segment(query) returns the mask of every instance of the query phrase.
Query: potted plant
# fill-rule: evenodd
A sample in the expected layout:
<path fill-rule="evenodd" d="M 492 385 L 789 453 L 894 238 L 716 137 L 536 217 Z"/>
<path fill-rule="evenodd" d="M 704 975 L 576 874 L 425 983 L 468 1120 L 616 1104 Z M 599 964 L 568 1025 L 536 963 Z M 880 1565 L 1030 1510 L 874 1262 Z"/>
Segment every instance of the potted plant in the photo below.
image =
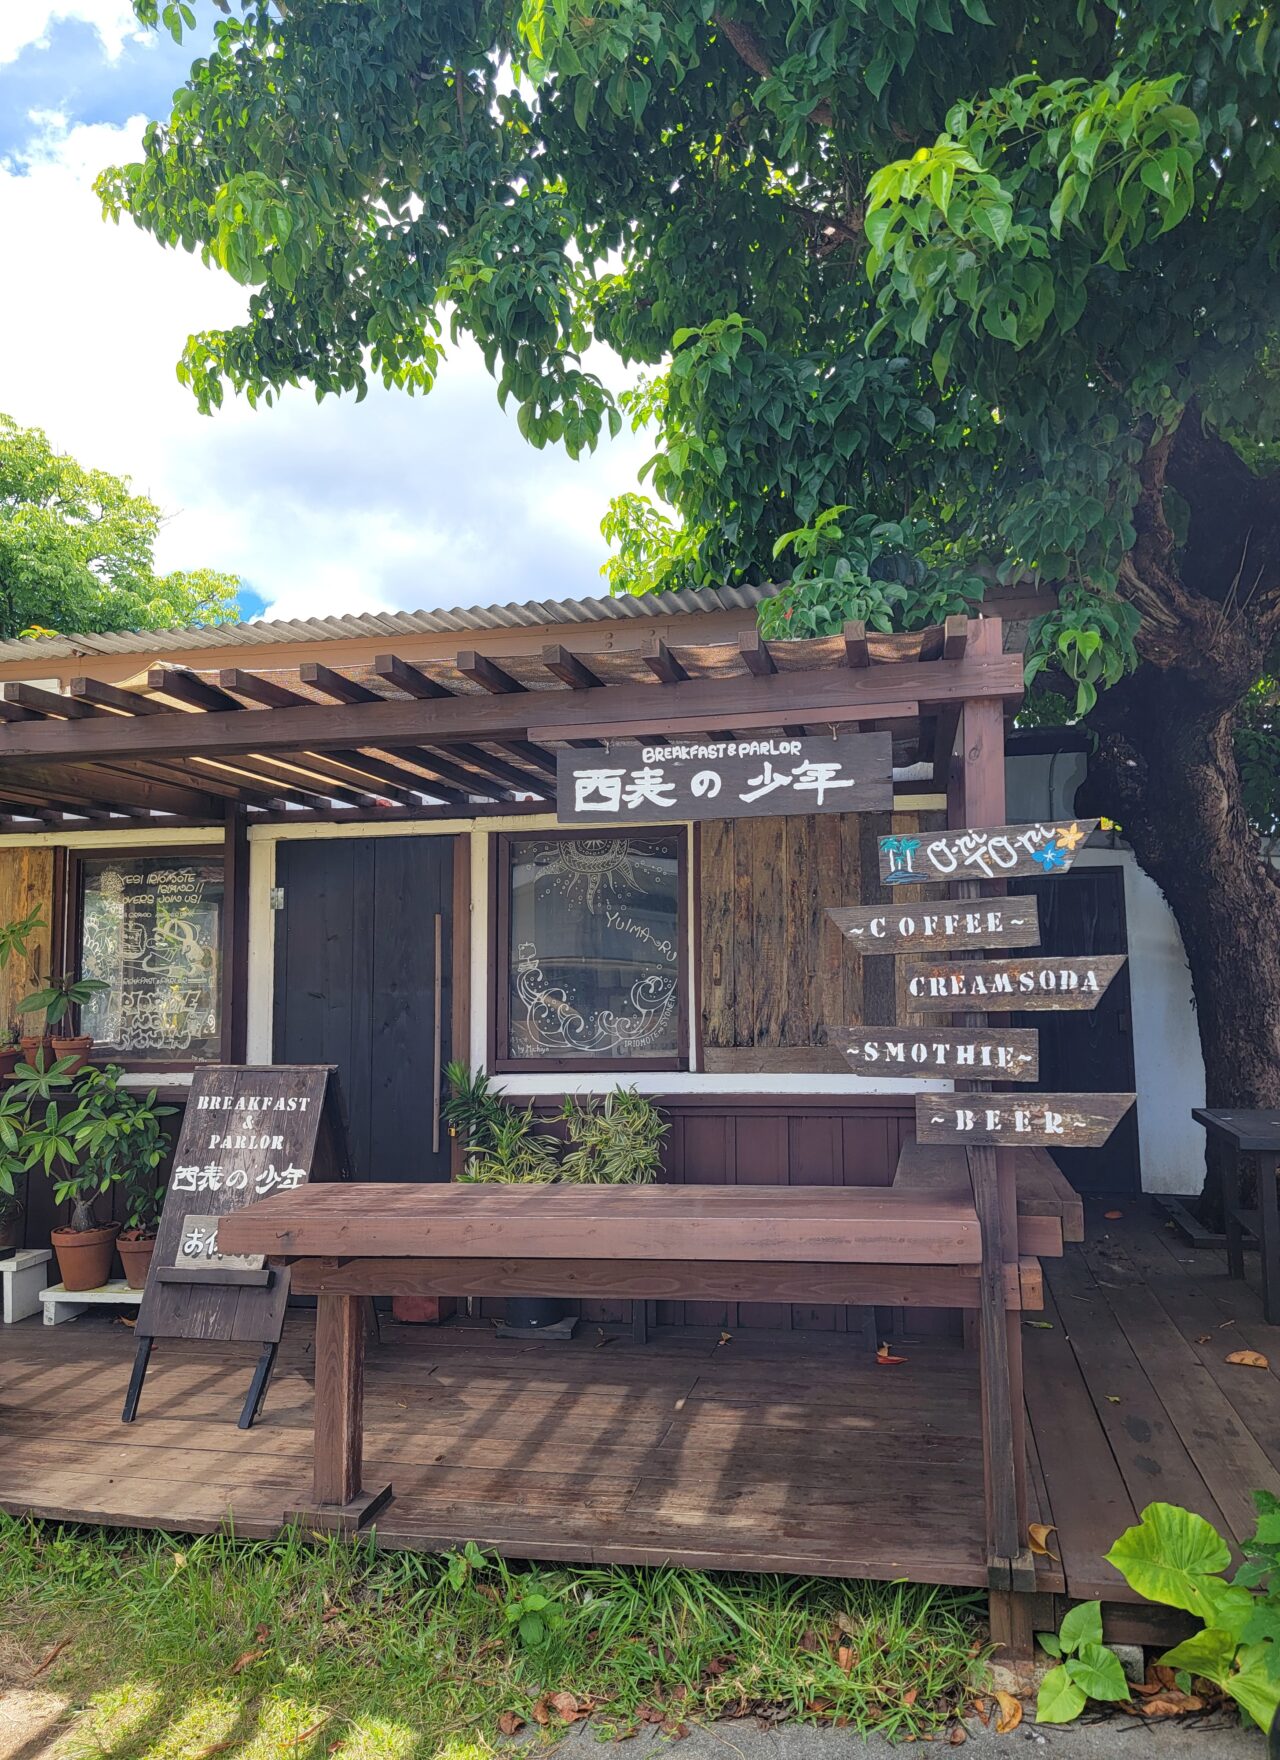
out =
<path fill-rule="evenodd" d="M 520 1111 L 493 1090 L 487 1076 L 455 1061 L 445 1071 L 452 1092 L 444 1110 L 452 1133 L 462 1138 L 466 1152 L 466 1169 L 459 1177 L 465 1183 L 541 1184 L 564 1183 L 646 1183 L 655 1179 L 661 1165 L 661 1142 L 669 1127 L 655 1107 L 635 1091 L 619 1088 L 601 1099 L 566 1097 L 560 1113 L 565 1145 L 542 1131 L 531 1103 Z M 507 1325 L 541 1331 L 565 1317 L 569 1304 L 557 1298 L 526 1297 L 506 1299 Z"/>
<path fill-rule="evenodd" d="M 108 1280 L 113 1248 L 119 1246 L 131 1287 L 144 1287 L 164 1188 L 158 1176 L 167 1150 L 159 1120 L 176 1109 L 158 1104 L 155 1089 L 144 1095 L 120 1087 L 121 1068 L 113 1065 L 102 1070 L 87 1064 L 73 1072 L 72 1087 L 76 1103 L 60 1122 L 60 1134 L 69 1135 L 71 1148 L 58 1148 L 66 1170 L 63 1178 L 55 1181 L 55 1200 L 73 1203 L 71 1227 L 52 1231 L 51 1239 L 66 1289 L 94 1289 Z M 94 1200 L 118 1183 L 125 1187 L 127 1210 L 125 1230 L 132 1238 L 124 1242 L 119 1223 L 99 1224 L 93 1210 Z"/>
<path fill-rule="evenodd" d="M 93 1044 L 92 1035 L 56 1033 L 52 1030 L 67 1019 L 73 1009 L 78 1009 L 94 995 L 110 988 L 104 980 L 77 978 L 67 974 L 51 978 L 48 984 L 32 992 L 18 1003 L 18 1013 L 23 1014 L 44 1011 L 44 1034 L 51 1044 L 56 1058 L 74 1058 L 73 1068 L 77 1069 L 83 1065 Z"/>
<path fill-rule="evenodd" d="M 0 1184 L 0 1260 L 12 1258 L 17 1250 L 20 1234 L 23 1205 L 15 1190 L 6 1192 Z M 0 1174 L 0 1182 L 4 1176 Z"/>
<path fill-rule="evenodd" d="M 5 972 L 15 956 L 24 960 L 29 958 L 28 943 L 33 935 L 47 926 L 38 908 L 21 918 L 14 919 L 0 926 L 0 972 Z M 42 1041 L 34 1037 L 28 1045 L 20 1044 L 19 1028 L 12 1023 L 7 1035 L 0 1046 L 0 1074 L 10 1074 L 24 1050 L 34 1051 Z M 29 979 L 38 983 L 38 971 L 31 967 L 28 972 Z"/>

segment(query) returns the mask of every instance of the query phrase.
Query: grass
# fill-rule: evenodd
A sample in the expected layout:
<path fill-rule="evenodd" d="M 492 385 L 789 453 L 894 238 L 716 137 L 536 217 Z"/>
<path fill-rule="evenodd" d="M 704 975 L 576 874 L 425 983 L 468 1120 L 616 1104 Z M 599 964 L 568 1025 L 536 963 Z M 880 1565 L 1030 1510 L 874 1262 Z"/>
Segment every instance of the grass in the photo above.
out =
<path fill-rule="evenodd" d="M 973 1595 L 906 1585 L 625 1568 L 550 1569 L 505 1563 L 469 1548 L 446 1557 L 389 1552 L 289 1533 L 275 1542 L 241 1542 L 225 1536 L 184 1539 L 0 1518 L 0 1626 L 18 1684 L 46 1687 L 85 1710 L 66 1752 L 108 1760 L 317 1759 L 330 1753 L 352 1760 L 477 1760 L 510 1744 L 517 1720 L 550 1736 L 589 1711 L 602 1737 L 626 1736 L 653 1722 L 678 1735 L 684 1722 L 746 1715 L 845 1722 L 857 1731 L 916 1736 L 942 1726 L 982 1672 L 980 1601 Z"/>

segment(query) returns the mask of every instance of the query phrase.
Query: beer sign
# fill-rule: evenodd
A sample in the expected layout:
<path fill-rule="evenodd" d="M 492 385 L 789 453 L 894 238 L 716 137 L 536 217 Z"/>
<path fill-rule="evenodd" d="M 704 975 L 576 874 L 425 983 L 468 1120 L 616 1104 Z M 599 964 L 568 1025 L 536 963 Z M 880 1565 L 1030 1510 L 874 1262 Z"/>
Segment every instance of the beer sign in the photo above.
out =
<path fill-rule="evenodd" d="M 916 1101 L 916 1140 L 927 1144 L 1005 1145 L 1054 1148 L 1091 1148 L 1103 1145 L 1137 1098 L 1133 1093 L 1103 1094 L 1037 1093 L 1017 1096 L 985 1093 L 920 1094 Z"/>

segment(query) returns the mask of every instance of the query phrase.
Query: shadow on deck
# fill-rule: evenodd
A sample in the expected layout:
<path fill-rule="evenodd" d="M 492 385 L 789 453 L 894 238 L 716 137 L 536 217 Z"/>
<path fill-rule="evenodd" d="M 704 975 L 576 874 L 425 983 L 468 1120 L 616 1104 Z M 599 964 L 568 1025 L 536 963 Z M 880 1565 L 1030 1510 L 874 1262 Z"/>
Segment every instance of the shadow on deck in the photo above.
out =
<path fill-rule="evenodd" d="M 902 1341 L 903 1364 L 881 1368 L 852 1337 L 676 1332 L 641 1347 L 588 1325 L 569 1347 L 496 1340 L 486 1329 L 387 1327 L 369 1353 L 366 1393 L 366 1482 L 393 1482 L 396 1496 L 376 1529 L 380 1545 L 430 1550 L 472 1539 L 513 1556 L 894 1578 L 958 1585 L 985 1583 L 976 1356 L 939 1338 Z M 1122 1603 L 1132 1598 L 1101 1555 L 1148 1501 L 1168 1500 L 1197 1509 L 1238 1541 L 1252 1530 L 1252 1488 L 1280 1489 L 1280 1329 L 1265 1326 L 1253 1288 L 1228 1281 L 1220 1255 L 1188 1249 L 1152 1215 L 1090 1220 L 1089 1242 L 1044 1265 L 1051 1300 L 1025 1327 L 1033 1518 L 1055 1525 L 1058 1561 L 1040 1560 L 1042 1592 Z M 99 1316 L 51 1329 L 30 1321 L 0 1333 L 0 1508 L 61 1519 L 199 1532 L 229 1523 L 243 1536 L 269 1536 L 310 1479 L 311 1315 L 292 1313 L 263 1419 L 248 1435 L 234 1428 L 253 1354 L 158 1342 L 135 1426 L 118 1422 L 133 1351 L 129 1328 Z M 1276 1367 L 1268 1371 L 1231 1367 L 1223 1359 L 1239 1347 L 1263 1350 Z M 1138 1623 L 1117 1607 L 1114 1635 L 1141 1636 Z"/>

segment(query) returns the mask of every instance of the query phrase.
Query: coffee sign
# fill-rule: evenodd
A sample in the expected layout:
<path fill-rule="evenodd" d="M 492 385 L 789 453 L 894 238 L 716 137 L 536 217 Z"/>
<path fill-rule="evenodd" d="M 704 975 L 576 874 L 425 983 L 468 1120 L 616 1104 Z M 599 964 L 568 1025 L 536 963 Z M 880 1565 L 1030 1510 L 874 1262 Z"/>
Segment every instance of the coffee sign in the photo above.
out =
<path fill-rule="evenodd" d="M 848 1026 L 827 1028 L 828 1041 L 842 1050 L 858 1075 L 903 1075 L 1001 1082 L 1033 1082 L 1038 1079 L 1038 1033 L 1031 1029 L 1002 1029 L 998 1028 L 934 1030 L 867 1028 Z"/>
<path fill-rule="evenodd" d="M 916 1135 L 919 1142 L 1033 1146 L 1053 1148 L 1090 1148 L 1102 1146 L 1135 1101 L 1135 1094 L 1036 1093 L 1023 1096 L 979 1093 L 921 1094 L 916 1099 Z"/>
<path fill-rule="evenodd" d="M 1021 897 L 943 904 L 854 906 L 828 909 L 827 914 L 859 951 L 867 954 L 907 952 L 939 952 L 955 949 L 984 949 L 990 947 L 1034 947 L 1039 941 L 1038 904 L 1034 897 Z"/>
<path fill-rule="evenodd" d="M 906 989 L 920 1012 L 977 1009 L 998 1012 L 1033 1010 L 1086 1010 L 1093 1009 L 1125 963 L 1126 955 L 1074 958 L 1042 955 L 1022 960 L 914 962 L 906 966 Z"/>
<path fill-rule="evenodd" d="M 707 739 L 680 743 L 621 746 L 601 753 L 562 748 L 557 757 L 557 817 L 560 823 L 615 826 L 771 815 L 892 810 L 892 737 L 886 732 L 827 737 Z"/>
<path fill-rule="evenodd" d="M 985 829 L 961 829 L 930 835 L 896 835 L 879 838 L 880 877 L 883 884 L 913 884 L 1060 874 L 1070 870 L 1076 854 L 1099 824 L 1098 818 L 1064 822 L 1042 822 Z"/>

